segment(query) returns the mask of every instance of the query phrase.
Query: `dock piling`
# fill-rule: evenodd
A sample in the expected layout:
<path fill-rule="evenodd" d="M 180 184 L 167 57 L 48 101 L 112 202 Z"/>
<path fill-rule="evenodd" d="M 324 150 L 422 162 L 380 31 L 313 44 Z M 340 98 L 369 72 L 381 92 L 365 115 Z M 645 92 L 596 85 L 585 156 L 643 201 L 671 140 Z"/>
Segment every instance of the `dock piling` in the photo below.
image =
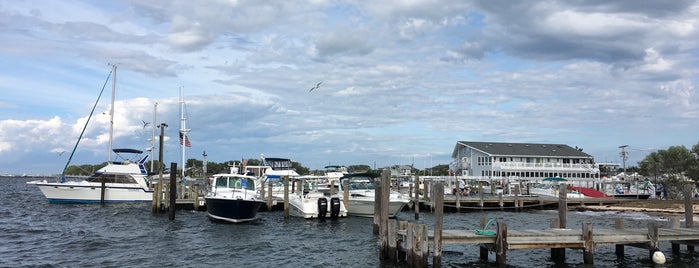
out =
<path fill-rule="evenodd" d="M 437 182 L 434 188 L 435 211 L 434 214 L 434 235 L 433 233 L 434 240 L 433 267 L 437 268 L 441 266 L 442 244 L 443 213 L 444 207 L 444 187 L 442 182 Z"/>
<path fill-rule="evenodd" d="M 169 220 L 174 220 L 175 218 L 175 214 L 177 194 L 177 163 L 175 162 L 171 162 L 170 174 L 169 205 Z"/>

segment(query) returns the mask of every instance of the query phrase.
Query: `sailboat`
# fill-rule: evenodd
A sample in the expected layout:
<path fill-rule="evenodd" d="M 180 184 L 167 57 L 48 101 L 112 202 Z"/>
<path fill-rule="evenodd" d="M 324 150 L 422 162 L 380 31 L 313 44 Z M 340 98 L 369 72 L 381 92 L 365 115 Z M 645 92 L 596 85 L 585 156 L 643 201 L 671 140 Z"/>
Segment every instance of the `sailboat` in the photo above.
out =
<path fill-rule="evenodd" d="M 144 166 L 148 156 L 140 157 L 143 152 L 135 149 L 112 149 L 114 105 L 114 99 L 116 87 L 116 65 L 114 65 L 111 73 L 112 79 L 112 94 L 108 160 L 106 166 L 98 170 L 88 178 L 80 181 L 66 181 L 65 172 L 82 137 L 82 132 L 78 139 L 64 168 L 57 182 L 49 182 L 45 180 L 27 182 L 27 184 L 36 185 L 41 191 L 50 203 L 81 203 L 124 202 L 144 202 L 152 200 L 153 191 L 149 184 L 148 174 Z M 83 129 L 83 133 L 104 90 L 104 86 Z M 120 157 L 121 161 L 112 161 L 112 152 Z M 133 157 L 123 157 L 127 154 Z"/>

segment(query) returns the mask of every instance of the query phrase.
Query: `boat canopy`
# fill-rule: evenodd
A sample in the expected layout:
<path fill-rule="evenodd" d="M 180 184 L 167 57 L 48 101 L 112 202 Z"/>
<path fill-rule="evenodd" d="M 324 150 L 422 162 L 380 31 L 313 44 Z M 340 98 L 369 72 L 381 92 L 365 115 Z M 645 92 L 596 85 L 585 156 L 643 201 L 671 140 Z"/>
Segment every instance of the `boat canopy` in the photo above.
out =
<path fill-rule="evenodd" d="M 567 181 L 567 179 L 559 177 L 548 177 L 543 180 L 544 181 Z"/>
<path fill-rule="evenodd" d="M 116 153 L 132 153 L 139 154 L 143 153 L 143 151 L 135 149 L 119 148 L 121 149 L 113 149 L 113 152 Z"/>

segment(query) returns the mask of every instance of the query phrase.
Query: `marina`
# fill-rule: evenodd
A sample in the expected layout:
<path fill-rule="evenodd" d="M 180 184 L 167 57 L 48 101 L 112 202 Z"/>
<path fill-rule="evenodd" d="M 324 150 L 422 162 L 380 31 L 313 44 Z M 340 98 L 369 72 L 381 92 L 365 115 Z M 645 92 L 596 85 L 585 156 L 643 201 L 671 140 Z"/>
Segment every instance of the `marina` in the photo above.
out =
<path fill-rule="evenodd" d="M 33 178 L 5 178 L 0 181 L 3 185 L 1 199 L 7 205 L 0 208 L 0 214 L 5 220 L 0 225 L 0 239 L 7 242 L 0 249 L 0 253 L 8 257 L 0 260 L 0 266 L 137 266 L 186 266 L 211 267 L 235 264 L 244 267 L 274 266 L 289 267 L 302 265 L 306 267 L 404 267 L 409 265 L 405 261 L 396 263 L 381 261 L 379 253 L 380 239 L 372 231 L 372 218 L 354 217 L 323 221 L 285 217 L 283 211 L 260 211 L 257 220 L 243 224 L 221 224 L 208 220 L 205 211 L 179 210 L 174 221 L 161 214 L 152 214 L 147 203 L 108 204 L 104 206 L 86 205 L 60 205 L 47 203 L 38 190 L 25 182 Z M 481 229 L 481 217 L 507 222 L 509 233 L 531 229 L 547 229 L 559 212 L 555 209 L 537 208 L 517 212 L 513 210 L 464 210 L 459 213 L 443 213 L 443 230 L 459 230 L 465 232 Z M 669 226 L 673 216 L 617 211 L 579 211 L 571 207 L 566 218 L 570 229 L 579 232 L 584 222 L 592 222 L 594 230 L 615 229 L 615 218 L 623 218 L 626 230 L 647 230 L 648 222 L 655 222 L 662 228 Z M 575 267 L 584 265 L 582 251 L 570 250 L 563 261 L 552 260 L 550 251 L 545 249 L 507 250 L 507 267 L 530 267 L 534 263 L 550 267 Z M 444 243 L 441 256 L 441 266 L 464 267 L 498 267 L 492 254 L 487 261 L 480 258 L 480 244 Z M 616 255 L 614 246 L 600 246 L 595 248 L 594 267 L 654 267 L 647 250 L 634 247 L 625 247 L 623 258 Z M 699 253 L 683 250 L 673 254 L 673 244 L 661 240 L 659 247 L 667 259 L 666 267 L 683 267 L 699 259 Z M 403 210 L 396 216 L 396 220 L 424 224 L 427 231 L 435 228 L 435 214 L 425 205 L 416 221 L 413 210 Z M 166 259 L 154 257 L 171 254 L 179 257 Z M 64 254 L 69 252 L 83 252 L 80 254 Z M 43 255 L 40 259 L 31 256 Z"/>

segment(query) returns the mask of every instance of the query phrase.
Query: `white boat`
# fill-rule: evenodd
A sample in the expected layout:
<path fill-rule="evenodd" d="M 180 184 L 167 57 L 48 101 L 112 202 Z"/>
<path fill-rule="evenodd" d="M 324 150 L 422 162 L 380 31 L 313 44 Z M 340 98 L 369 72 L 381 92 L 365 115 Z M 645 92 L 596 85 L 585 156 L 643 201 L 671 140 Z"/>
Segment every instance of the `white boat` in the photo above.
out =
<path fill-rule="evenodd" d="M 324 175 L 318 178 L 318 191 L 328 194 L 335 193 L 339 193 L 339 179 L 343 176 L 349 173 L 347 168 L 345 166 L 333 165 L 328 165 L 330 166 L 325 166 L 325 170 Z M 330 191 L 333 186 L 334 190 Z"/>
<path fill-rule="evenodd" d="M 350 216 L 370 217 L 374 217 L 375 197 L 375 178 L 380 177 L 380 174 L 368 173 L 354 173 L 350 174 L 347 174 L 340 178 L 340 192 L 344 191 L 343 186 L 345 180 L 349 181 L 348 182 L 349 201 L 347 206 L 348 212 Z M 389 197 L 389 207 L 388 209 L 389 217 L 395 217 L 410 201 L 408 196 L 405 196 L 396 191 L 391 190 Z"/>
<path fill-rule="evenodd" d="M 26 182 L 38 187 L 50 203 L 100 203 L 103 198 L 106 203 L 117 202 L 148 202 L 152 201 L 153 190 L 149 185 L 149 181 L 144 164 L 149 155 L 145 155 L 144 157 L 135 161 L 127 160 L 118 162 L 114 161 L 109 162 L 106 166 L 98 170 L 91 176 L 85 180 L 77 181 L 48 182 L 47 180 Z M 143 151 L 132 149 L 113 149 L 114 153 L 119 154 L 131 153 L 132 154 L 141 154 Z M 104 180 L 104 195 L 102 198 L 102 183 Z"/>
<path fill-rule="evenodd" d="M 207 210 L 207 214 L 210 219 L 224 222 L 239 223 L 255 220 L 257 213 L 264 202 L 255 189 L 257 178 L 253 176 L 238 174 L 217 174 L 213 176 L 211 187 L 205 198 Z"/>
<path fill-rule="evenodd" d="M 541 196 L 552 197 L 559 198 L 559 186 L 567 184 L 561 184 L 561 182 L 567 182 L 567 180 L 563 178 L 557 177 L 550 177 L 545 179 L 540 183 L 536 184 L 532 187 L 529 188 L 530 193 L 528 194 L 535 196 Z M 570 188 L 567 189 L 566 198 L 587 198 L 589 197 L 580 192 Z"/>
<path fill-rule="evenodd" d="M 294 187 L 296 192 L 289 194 L 289 213 L 291 216 L 309 219 L 314 218 L 324 219 L 325 218 L 337 219 L 339 217 L 346 217 L 348 213 L 339 195 L 327 196 L 322 192 L 318 191 L 317 182 L 313 181 L 307 181 L 303 179 L 294 181 L 298 187 Z"/>
<path fill-rule="evenodd" d="M 299 177 L 299 175 L 294 169 L 291 160 L 286 158 L 266 158 L 262 154 L 260 160 L 261 158 L 262 165 L 258 166 L 248 165 L 244 165 L 244 174 L 249 174 L 261 178 L 257 183 L 257 189 L 265 189 L 265 196 L 270 193 L 269 184 L 271 181 L 272 185 L 271 193 L 273 198 L 273 202 L 276 203 L 283 202 L 284 196 L 284 190 L 282 178 L 287 177 L 291 180 Z"/>
<path fill-rule="evenodd" d="M 606 194 L 615 198 L 636 199 L 649 199 L 651 195 L 655 195 L 655 186 L 648 181 L 630 181 L 620 180 L 615 177 L 608 181 L 604 181 L 601 183 L 602 191 Z"/>
<path fill-rule="evenodd" d="M 26 184 L 37 185 L 41 191 L 50 203 L 76 203 L 129 202 L 151 201 L 153 191 L 148 180 L 146 169 L 143 165 L 148 157 L 148 154 L 142 158 L 130 159 L 118 154 L 127 153 L 140 155 L 143 151 L 132 149 L 112 149 L 114 105 L 114 99 L 116 87 L 116 66 L 113 66 L 112 74 L 112 102 L 110 114 L 112 118 L 110 122 L 108 162 L 106 166 L 98 170 L 87 179 L 79 181 L 65 181 L 65 172 L 80 141 L 79 138 L 57 182 L 40 181 L 31 181 Z M 125 161 L 112 161 L 112 151 L 121 157 Z M 92 112 L 84 126 L 85 129 L 92 116 Z M 100 101 L 98 97 L 95 106 Z"/>

